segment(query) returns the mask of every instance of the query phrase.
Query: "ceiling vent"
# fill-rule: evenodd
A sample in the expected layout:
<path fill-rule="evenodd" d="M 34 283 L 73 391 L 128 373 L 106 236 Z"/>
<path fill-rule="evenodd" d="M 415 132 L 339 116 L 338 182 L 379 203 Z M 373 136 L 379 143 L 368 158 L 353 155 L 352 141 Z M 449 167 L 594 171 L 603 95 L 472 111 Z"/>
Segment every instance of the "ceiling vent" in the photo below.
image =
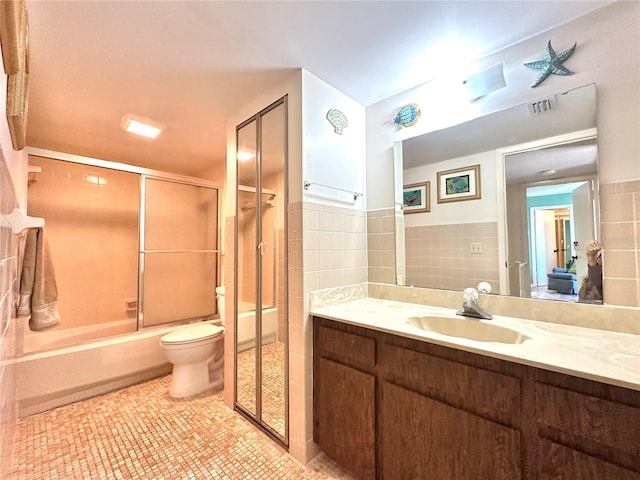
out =
<path fill-rule="evenodd" d="M 547 98 L 529 103 L 528 105 L 528 109 L 531 116 L 534 116 L 550 112 L 553 108 L 554 101 L 554 97 L 552 96 Z"/>

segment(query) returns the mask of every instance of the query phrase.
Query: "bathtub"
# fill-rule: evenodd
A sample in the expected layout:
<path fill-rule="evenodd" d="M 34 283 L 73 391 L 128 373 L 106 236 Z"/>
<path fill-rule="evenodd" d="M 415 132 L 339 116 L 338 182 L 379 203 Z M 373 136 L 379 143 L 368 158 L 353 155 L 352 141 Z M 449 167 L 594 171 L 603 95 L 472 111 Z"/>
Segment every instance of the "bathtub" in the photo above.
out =
<path fill-rule="evenodd" d="M 137 324 L 136 319 L 125 319 L 118 321 L 101 323 L 85 326 L 73 328 L 57 328 L 40 331 L 32 331 L 27 328 L 23 336 L 23 341 L 22 354 L 27 354 L 40 352 L 72 346 L 84 342 L 103 339 L 117 335 L 136 332 L 137 328 Z"/>
<path fill-rule="evenodd" d="M 159 344 L 161 336 L 185 324 L 173 324 L 145 329 L 139 332 L 131 333 L 48 351 L 23 355 L 16 360 L 15 366 L 18 378 L 16 395 L 19 417 L 26 416 L 131 385 L 170 373 L 172 368 L 171 364 L 166 360 Z M 206 323 L 220 324 L 218 319 L 204 321 Z"/>
<path fill-rule="evenodd" d="M 237 351 L 243 351 L 255 346 L 255 308 L 253 304 L 242 302 L 238 302 L 237 343 L 238 341 Z M 268 344 L 277 340 L 278 320 L 278 309 L 275 307 L 268 307 L 262 309 L 262 344 Z"/>

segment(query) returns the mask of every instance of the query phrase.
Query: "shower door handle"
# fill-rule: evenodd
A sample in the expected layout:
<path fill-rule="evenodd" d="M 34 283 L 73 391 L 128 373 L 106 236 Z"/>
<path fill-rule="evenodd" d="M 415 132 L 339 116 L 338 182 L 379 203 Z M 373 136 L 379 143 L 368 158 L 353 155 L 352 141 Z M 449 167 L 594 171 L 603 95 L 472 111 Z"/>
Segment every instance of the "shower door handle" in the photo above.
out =
<path fill-rule="evenodd" d="M 260 251 L 260 255 L 263 256 L 264 256 L 265 250 L 267 248 L 267 244 L 265 242 L 261 242 L 257 245 L 257 249 Z"/>

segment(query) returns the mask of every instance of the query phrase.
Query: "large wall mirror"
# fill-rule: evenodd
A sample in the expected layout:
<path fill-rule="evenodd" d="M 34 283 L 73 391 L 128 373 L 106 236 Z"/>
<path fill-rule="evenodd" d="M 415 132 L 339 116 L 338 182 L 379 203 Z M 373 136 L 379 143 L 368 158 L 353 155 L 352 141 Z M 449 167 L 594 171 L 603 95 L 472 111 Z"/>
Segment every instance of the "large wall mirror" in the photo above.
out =
<path fill-rule="evenodd" d="M 396 180 L 397 198 L 403 198 L 396 257 L 405 261 L 397 263 L 398 283 L 420 287 L 460 290 L 486 280 L 491 284 L 493 293 L 515 296 L 577 302 L 580 282 L 587 274 L 585 246 L 600 235 L 599 220 L 596 112 L 596 86 L 591 84 L 492 114 L 455 126 L 404 140 L 395 149 L 396 171 L 401 173 Z"/>

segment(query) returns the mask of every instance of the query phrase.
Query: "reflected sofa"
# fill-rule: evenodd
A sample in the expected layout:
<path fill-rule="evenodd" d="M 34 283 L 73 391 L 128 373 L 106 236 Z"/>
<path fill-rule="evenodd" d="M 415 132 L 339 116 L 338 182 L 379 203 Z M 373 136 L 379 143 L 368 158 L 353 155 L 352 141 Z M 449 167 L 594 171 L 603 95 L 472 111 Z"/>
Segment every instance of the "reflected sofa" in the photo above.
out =
<path fill-rule="evenodd" d="M 578 281 L 575 269 L 575 263 L 573 260 L 567 263 L 567 268 L 563 268 L 555 267 L 552 269 L 552 273 L 547 274 L 548 280 L 548 290 L 554 290 L 559 293 L 568 294 L 578 294 Z"/>

